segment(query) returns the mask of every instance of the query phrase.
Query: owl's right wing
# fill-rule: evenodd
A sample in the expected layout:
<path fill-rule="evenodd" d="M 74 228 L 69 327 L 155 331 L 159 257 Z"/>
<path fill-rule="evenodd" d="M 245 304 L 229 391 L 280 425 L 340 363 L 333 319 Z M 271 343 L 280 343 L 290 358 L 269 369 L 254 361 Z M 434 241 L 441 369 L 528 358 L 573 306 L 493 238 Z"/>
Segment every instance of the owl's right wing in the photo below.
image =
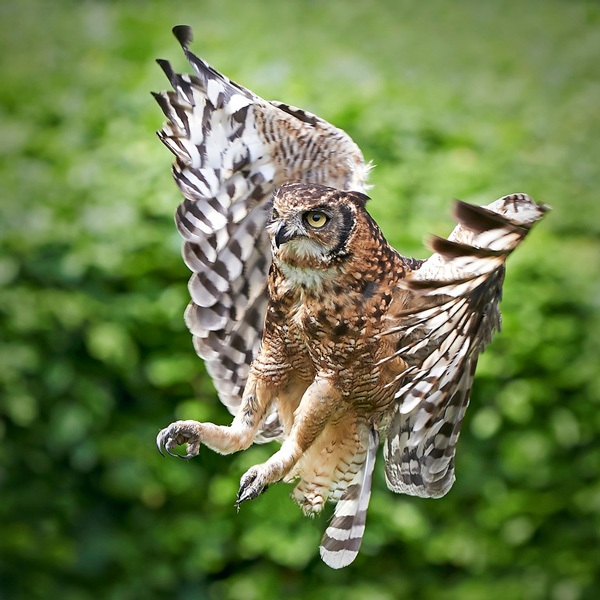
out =
<path fill-rule="evenodd" d="M 259 350 L 267 304 L 266 282 L 271 262 L 270 242 L 265 227 L 269 216 L 269 201 L 274 187 L 288 181 L 316 183 L 348 190 L 364 191 L 368 168 L 359 149 L 347 134 L 312 114 L 282 103 L 268 102 L 228 79 L 189 51 L 192 34 L 190 27 L 178 26 L 173 30 L 194 70 L 195 75 L 177 74 L 167 61 L 158 60 L 175 91 L 153 94 L 169 121 L 157 135 L 175 156 L 173 175 L 185 198 L 176 212 L 176 224 L 184 240 L 183 259 L 193 273 L 189 283 L 191 299 L 184 318 L 193 336 L 196 351 L 204 360 L 221 400 L 233 415 L 237 412 L 251 363 Z M 262 441 L 280 435 L 276 414 L 271 414 L 256 441 Z"/>
<path fill-rule="evenodd" d="M 393 491 L 424 497 L 438 497 L 447 493 L 454 481 L 454 454 L 462 422 L 467 406 L 478 356 L 500 327 L 500 303 L 506 258 L 520 243 L 534 224 L 542 217 L 548 207 L 536 205 L 526 194 L 514 194 L 502 198 L 484 208 L 460 202 L 456 205 L 455 215 L 458 225 L 448 239 L 434 238 L 430 246 L 435 253 L 400 284 L 397 310 L 389 315 L 393 325 L 385 334 L 395 336 L 398 342 L 396 355 L 402 358 L 409 367 L 396 378 L 400 388 L 395 395 L 396 403 L 387 429 L 384 450 L 387 484 Z"/>

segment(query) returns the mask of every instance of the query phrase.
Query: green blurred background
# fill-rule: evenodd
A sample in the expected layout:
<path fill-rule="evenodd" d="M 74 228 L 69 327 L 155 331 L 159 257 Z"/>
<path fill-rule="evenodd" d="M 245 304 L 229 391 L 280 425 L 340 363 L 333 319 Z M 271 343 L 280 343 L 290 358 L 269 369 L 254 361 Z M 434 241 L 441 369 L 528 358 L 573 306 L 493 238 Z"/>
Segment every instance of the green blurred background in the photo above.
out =
<path fill-rule="evenodd" d="M 122 600 L 164 598 L 251 600 L 267 598 L 390 599 L 590 599 L 600 597 L 600 349 L 599 289 L 600 271 L 600 5 L 591 1 L 322 2 L 244 1 L 11 1 L 1 4 L 0 159 L 0 599 Z M 280 484 L 236 513 L 233 504 L 240 474 L 275 450 L 264 445 L 227 458 L 205 451 L 190 463 L 160 457 L 153 444 L 157 431 L 178 417 L 228 423 L 181 318 L 189 295 L 172 214 L 181 199 L 169 173 L 171 156 L 153 135 L 163 118 L 149 93 L 169 86 L 153 59 L 170 58 L 178 70 L 188 68 L 170 28 L 179 22 L 195 27 L 194 50 L 217 68 L 264 97 L 302 106 L 345 129 L 374 163 L 371 211 L 392 243 L 407 255 L 424 256 L 422 240 L 427 233 L 448 234 L 453 198 L 484 204 L 510 192 L 523 191 L 554 209 L 509 262 L 503 307 L 505 326 L 481 360 L 457 455 L 457 483 L 446 497 L 437 501 L 398 496 L 386 490 L 380 458 L 362 551 L 353 566 L 336 573 L 319 562 L 317 546 L 328 516 L 306 520 L 288 496 L 291 487 Z"/>

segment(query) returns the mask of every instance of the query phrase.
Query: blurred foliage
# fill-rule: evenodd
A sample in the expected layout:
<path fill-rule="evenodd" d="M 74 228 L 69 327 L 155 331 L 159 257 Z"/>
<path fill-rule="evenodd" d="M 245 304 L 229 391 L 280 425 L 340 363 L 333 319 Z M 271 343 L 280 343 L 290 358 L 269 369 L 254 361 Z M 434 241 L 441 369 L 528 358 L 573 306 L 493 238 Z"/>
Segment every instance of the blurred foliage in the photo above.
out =
<path fill-rule="evenodd" d="M 593 1 L 341 2 L 215 1 L 142 2 L 10 0 L 0 6 L 0 46 L 3 55 L 0 94 L 0 440 L 0 599 L 124 600 L 175 597 L 244 600 L 270 598 L 389 599 L 588 599 L 600 597 L 600 334 L 600 201 L 600 5 Z M 180 197 L 169 175 L 170 155 L 153 136 L 162 118 L 148 91 L 168 86 L 153 58 L 171 58 L 178 70 L 186 67 L 170 27 L 189 23 L 196 31 L 195 51 L 219 69 L 265 97 L 284 100 L 317 113 L 349 132 L 374 163 L 371 211 L 392 243 L 405 253 L 423 257 L 422 238 L 426 233 L 448 234 L 452 197 L 485 204 L 509 192 L 524 191 L 555 209 L 510 260 L 503 305 L 504 329 L 482 358 L 458 451 L 456 484 L 447 497 L 436 501 L 398 496 L 386 490 L 380 459 L 362 552 L 351 567 L 336 573 L 319 562 L 317 546 L 328 516 L 307 520 L 288 497 L 290 486 L 279 484 L 236 514 L 233 504 L 239 478 L 246 467 L 265 459 L 274 448 L 258 447 L 228 458 L 205 451 L 191 463 L 162 458 L 153 447 L 156 431 L 178 417 L 228 422 L 183 324 L 187 278 L 172 217 Z"/>

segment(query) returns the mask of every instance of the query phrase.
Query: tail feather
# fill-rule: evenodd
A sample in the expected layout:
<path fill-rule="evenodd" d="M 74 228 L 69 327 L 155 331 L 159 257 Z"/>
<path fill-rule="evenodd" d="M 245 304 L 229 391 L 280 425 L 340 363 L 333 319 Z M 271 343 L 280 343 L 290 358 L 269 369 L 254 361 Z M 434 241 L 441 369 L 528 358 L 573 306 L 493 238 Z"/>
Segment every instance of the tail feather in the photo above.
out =
<path fill-rule="evenodd" d="M 323 561 L 332 568 L 339 569 L 347 566 L 353 562 L 358 554 L 361 544 L 366 522 L 366 517 L 371 491 L 373 472 L 380 437 L 375 429 L 371 428 L 369 435 L 369 447 L 364 463 L 353 479 L 336 506 L 333 517 L 323 536 L 320 547 L 320 554 Z"/>

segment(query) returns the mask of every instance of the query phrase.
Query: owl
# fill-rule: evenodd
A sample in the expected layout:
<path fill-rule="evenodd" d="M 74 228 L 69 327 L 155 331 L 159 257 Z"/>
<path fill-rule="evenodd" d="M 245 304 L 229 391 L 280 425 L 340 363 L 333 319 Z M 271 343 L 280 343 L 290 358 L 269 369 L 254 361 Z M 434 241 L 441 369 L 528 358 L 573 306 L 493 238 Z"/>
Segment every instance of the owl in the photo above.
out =
<path fill-rule="evenodd" d="M 461 202 L 455 204 L 456 227 L 448 239 L 433 237 L 429 243 L 433 254 L 426 260 L 408 259 L 391 247 L 366 209 L 368 165 L 350 136 L 313 114 L 280 102 L 268 102 L 223 76 L 188 50 L 193 34 L 188 26 L 173 28 L 195 74 L 176 74 L 167 61 L 158 60 L 174 90 L 154 95 L 169 121 L 157 135 L 175 156 L 173 176 L 185 198 L 176 212 L 176 224 L 184 240 L 183 259 L 193 273 L 189 282 L 191 301 L 184 316 L 197 352 L 204 361 L 221 400 L 234 417 L 230 426 L 178 420 L 159 432 L 156 446 L 175 456 L 175 447 L 186 444 L 185 459 L 197 456 L 202 445 L 225 455 L 276 439 L 280 446 L 265 463 L 251 467 L 241 478 L 236 505 L 255 498 L 276 482 L 293 482 L 292 496 L 306 515 L 318 514 L 329 500 L 336 506 L 319 548 L 322 560 L 333 569 L 349 565 L 358 554 L 364 530 L 376 457 L 381 440 L 387 486 L 394 492 L 439 499 L 453 485 L 455 450 L 470 393 L 478 357 L 500 325 L 500 302 L 506 259 L 546 211 L 524 194 L 510 194 L 482 208 Z"/>

